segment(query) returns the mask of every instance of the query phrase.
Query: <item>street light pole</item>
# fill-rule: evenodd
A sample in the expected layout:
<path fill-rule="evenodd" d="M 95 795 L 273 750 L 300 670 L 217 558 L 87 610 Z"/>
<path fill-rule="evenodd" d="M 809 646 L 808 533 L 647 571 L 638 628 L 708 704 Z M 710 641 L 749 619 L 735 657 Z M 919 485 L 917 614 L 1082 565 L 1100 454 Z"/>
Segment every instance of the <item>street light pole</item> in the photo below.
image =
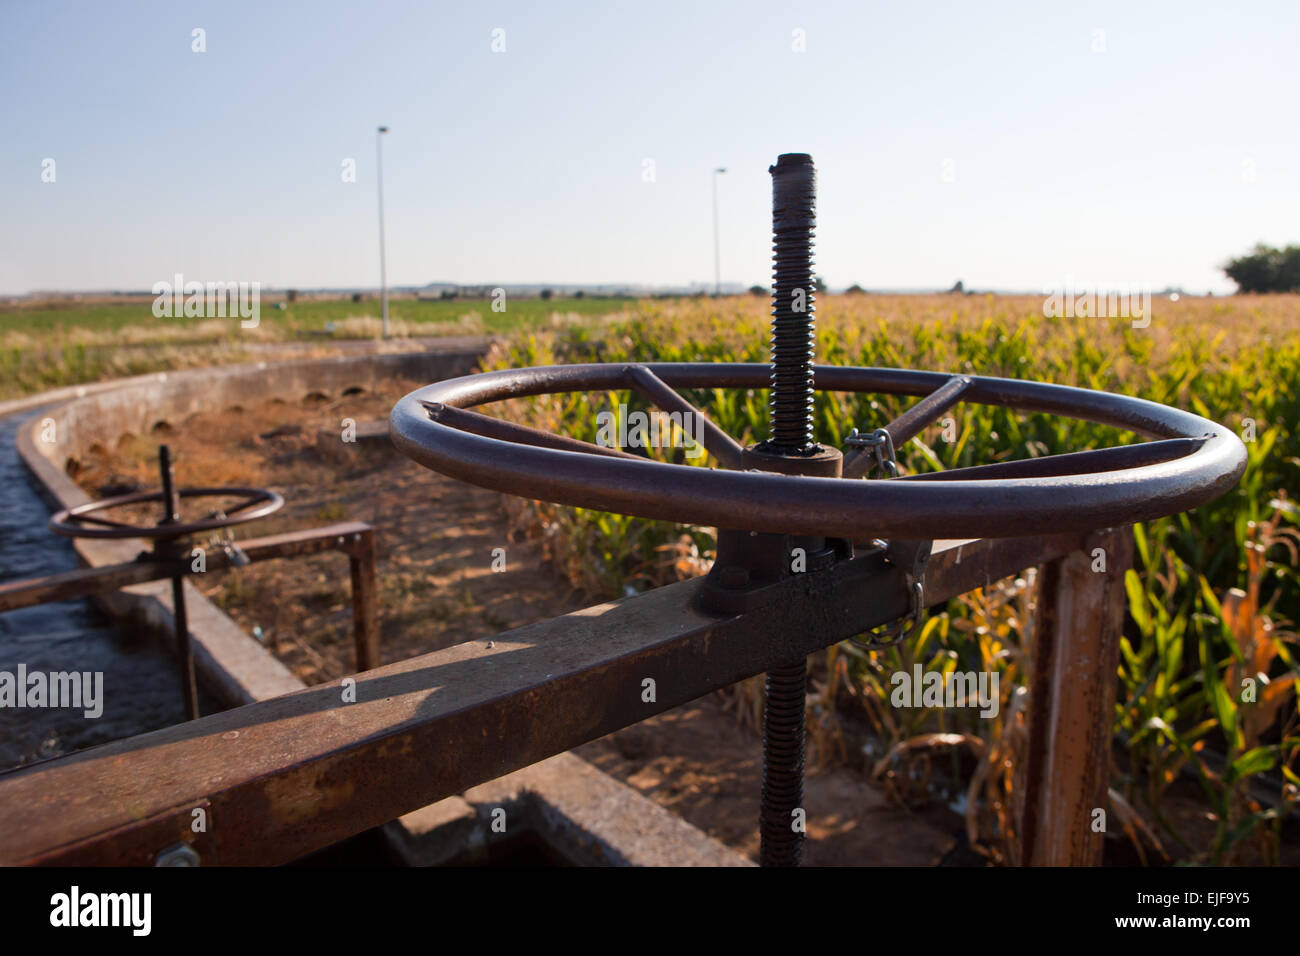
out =
<path fill-rule="evenodd" d="M 382 176 L 382 135 L 388 132 L 388 127 L 380 126 L 377 131 L 379 231 L 379 243 L 381 274 L 382 330 L 383 338 L 387 339 L 389 335 L 389 325 L 388 296 L 386 278 L 385 245 Z"/>
<path fill-rule="evenodd" d="M 715 258 L 715 296 L 720 295 L 720 256 L 717 187 L 717 176 L 726 172 L 726 168 L 716 168 L 713 172 L 712 180 L 713 190 L 713 215 Z"/>

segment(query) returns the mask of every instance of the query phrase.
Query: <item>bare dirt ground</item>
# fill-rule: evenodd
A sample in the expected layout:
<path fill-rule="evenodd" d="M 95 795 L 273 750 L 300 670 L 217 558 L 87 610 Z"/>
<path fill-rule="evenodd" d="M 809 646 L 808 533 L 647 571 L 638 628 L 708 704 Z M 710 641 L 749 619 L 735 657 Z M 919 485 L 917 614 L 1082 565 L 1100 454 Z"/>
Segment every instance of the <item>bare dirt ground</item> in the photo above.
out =
<path fill-rule="evenodd" d="M 376 527 L 382 658 L 391 661 L 568 612 L 590 603 L 539 564 L 536 543 L 510 540 L 497 494 L 442 477 L 412 463 L 394 451 L 386 439 L 344 443 L 342 420 L 360 423 L 385 418 L 395 399 L 418 383 L 395 382 L 384 394 L 357 394 L 335 401 L 280 402 L 195 416 L 145 437 L 126 436 L 114 450 L 88 457 L 74 477 L 94 497 L 156 485 L 156 447 L 164 441 L 172 448 L 180 486 L 238 484 L 268 487 L 284 495 L 285 507 L 273 516 L 235 529 L 235 540 L 357 519 Z M 310 685 L 352 673 L 350 581 L 346 556 L 332 554 L 259 563 L 231 572 L 211 572 L 193 582 Z M 494 549 L 504 549 L 505 571 L 493 572 Z"/>
<path fill-rule="evenodd" d="M 758 860 L 758 826 L 762 761 L 760 736 L 737 721 L 714 695 L 683 706 L 576 749 L 576 753 L 600 769 L 631 786 L 715 838 L 752 859 Z M 809 770 L 803 790 L 808 823 L 803 856 L 805 865 L 937 865 L 943 863 L 979 864 L 978 856 L 963 850 L 961 819 L 940 804 L 912 812 L 889 801 L 882 790 L 870 784 L 862 773 L 841 765 Z"/>

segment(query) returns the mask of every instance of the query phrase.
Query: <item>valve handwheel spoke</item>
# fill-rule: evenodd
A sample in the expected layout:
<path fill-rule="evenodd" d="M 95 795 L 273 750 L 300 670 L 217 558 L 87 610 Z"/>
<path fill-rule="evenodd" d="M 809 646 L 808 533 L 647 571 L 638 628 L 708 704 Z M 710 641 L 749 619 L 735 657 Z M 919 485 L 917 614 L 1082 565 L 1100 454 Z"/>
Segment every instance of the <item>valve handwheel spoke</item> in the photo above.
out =
<path fill-rule="evenodd" d="M 224 514 L 228 518 L 233 515 L 240 514 L 251 508 L 259 506 L 270 500 L 270 493 L 266 493 L 253 496 L 242 502 L 232 507 L 228 507 L 221 509 L 220 514 Z"/>
<path fill-rule="evenodd" d="M 1176 460 L 1194 452 L 1204 444 L 1204 439 L 1176 438 L 1143 443 L 994 463 L 906 476 L 897 480 L 908 481 L 949 481 L 1081 476 L 1142 467 Z"/>
<path fill-rule="evenodd" d="M 423 402 L 431 419 L 466 432 L 519 444 L 613 457 L 637 459 L 641 457 L 616 448 L 607 447 L 513 423 L 443 403 Z"/>
<path fill-rule="evenodd" d="M 431 419 L 469 433 L 532 446 L 645 461 L 644 456 L 506 421 L 441 402 L 422 401 Z M 699 421 L 704 447 L 726 468 L 740 468 L 744 449 L 735 439 L 717 426 L 702 412 L 644 365 L 625 366 L 626 378 L 624 386 L 639 392 L 661 410 L 680 415 L 683 427 L 689 430 L 692 422 Z"/>
<path fill-rule="evenodd" d="M 628 367 L 628 378 L 634 387 L 664 411 L 682 414 L 684 422 L 700 421 L 702 427 L 703 445 L 725 468 L 734 469 L 740 468 L 744 449 L 735 439 L 720 428 L 698 409 L 644 365 L 634 365 Z"/>
<path fill-rule="evenodd" d="M 132 526 L 128 524 L 98 517 L 90 514 L 70 514 L 69 518 L 74 521 L 81 523 L 86 523 L 100 525 L 108 527 L 125 528 L 130 529 Z"/>
<path fill-rule="evenodd" d="M 972 381 L 969 376 L 955 376 L 924 398 L 907 409 L 904 413 L 884 427 L 891 437 L 896 448 L 900 447 L 917 435 L 960 401 L 963 394 L 970 386 Z"/>

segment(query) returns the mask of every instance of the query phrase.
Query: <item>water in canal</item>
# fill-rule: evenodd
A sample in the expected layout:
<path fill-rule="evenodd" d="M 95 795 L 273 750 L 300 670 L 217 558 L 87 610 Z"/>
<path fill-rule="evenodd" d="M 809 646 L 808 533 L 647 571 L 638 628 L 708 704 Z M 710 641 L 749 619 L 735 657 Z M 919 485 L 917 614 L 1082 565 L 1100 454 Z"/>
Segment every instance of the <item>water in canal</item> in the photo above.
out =
<path fill-rule="evenodd" d="M 0 613 L 0 682 L 5 672 L 17 676 L 20 663 L 28 674 L 77 671 L 102 674 L 102 715 L 85 717 L 85 708 L 22 708 L 0 705 L 0 771 L 183 721 L 184 713 L 174 655 L 155 636 L 119 628 L 87 600 L 73 600 Z M 75 569 L 78 563 L 70 540 L 53 535 L 45 525 L 50 512 L 22 464 L 13 440 L 19 425 L 40 411 L 0 418 L 0 582 Z"/>

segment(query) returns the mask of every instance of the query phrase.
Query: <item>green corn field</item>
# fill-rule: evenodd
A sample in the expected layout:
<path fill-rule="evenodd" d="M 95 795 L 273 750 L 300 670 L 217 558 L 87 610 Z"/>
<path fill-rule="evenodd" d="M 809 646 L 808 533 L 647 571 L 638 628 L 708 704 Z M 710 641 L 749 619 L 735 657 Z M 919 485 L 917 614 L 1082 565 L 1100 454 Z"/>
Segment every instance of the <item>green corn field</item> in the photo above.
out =
<path fill-rule="evenodd" d="M 1299 615 L 1297 491 L 1300 486 L 1300 296 L 1156 299 L 1149 327 L 1135 328 L 1129 319 L 1044 317 L 1040 298 L 948 295 L 830 296 L 817 306 L 817 361 L 823 364 L 898 367 L 1029 379 L 1121 393 L 1182 407 L 1234 429 L 1247 445 L 1250 465 L 1236 489 L 1201 509 L 1136 527 L 1137 557 L 1126 579 L 1129 609 L 1118 675 L 1111 810 L 1145 861 L 1277 862 L 1282 821 L 1300 797 L 1300 712 L 1297 708 L 1293 622 Z M 1035 605 L 1034 571 L 955 600 L 901 646 L 869 653 L 848 642 L 816 656 L 809 700 L 809 730 L 813 761 L 859 759 L 903 801 L 944 792 L 964 809 L 971 843 L 995 860 L 1009 857 L 1012 780 L 1023 730 L 1024 675 Z M 762 296 L 638 303 L 610 320 L 521 335 L 497 347 L 484 365 L 491 368 L 562 363 L 649 361 L 765 362 L 769 303 Z M 713 530 L 532 502 L 508 502 L 515 526 L 542 539 L 554 564 L 593 596 L 618 597 L 707 571 L 713 550 Z M 906 474 L 1076 451 L 1141 440 L 1113 428 L 993 407 L 962 404 L 896 453 Z M 979 720 L 969 711 L 888 706 L 888 675 L 920 662 L 928 669 L 997 671 L 1002 705 L 995 720 Z M 600 411 L 648 408 L 639 394 L 565 394 L 512 402 L 503 415 L 594 442 Z M 818 393 L 815 415 L 818 441 L 839 447 L 853 428 L 872 429 L 891 421 L 914 398 Z M 767 437 L 766 391 L 711 390 L 685 393 L 722 428 L 745 444 Z M 1211 826 L 1190 828 L 1167 811 L 1170 792 L 1191 789 Z M 757 720 L 757 686 L 740 686 L 730 691 L 742 719 Z M 679 449 L 647 449 L 646 454 L 687 464 Z"/>

